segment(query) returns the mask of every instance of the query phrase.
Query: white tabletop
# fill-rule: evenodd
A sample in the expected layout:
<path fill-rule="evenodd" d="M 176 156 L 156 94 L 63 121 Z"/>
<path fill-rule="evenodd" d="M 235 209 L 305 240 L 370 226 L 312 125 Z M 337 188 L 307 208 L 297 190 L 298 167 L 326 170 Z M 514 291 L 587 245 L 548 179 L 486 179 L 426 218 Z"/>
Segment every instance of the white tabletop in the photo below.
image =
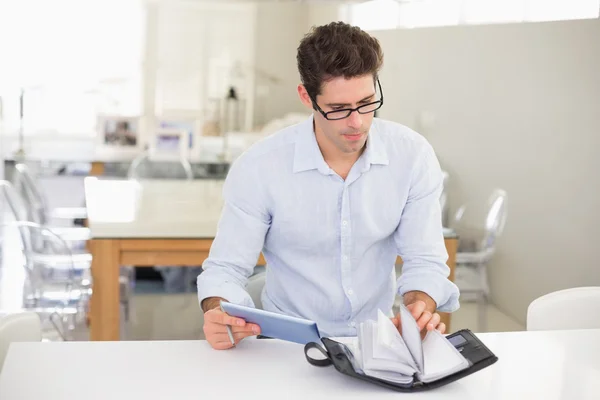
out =
<path fill-rule="evenodd" d="M 175 180 L 151 180 L 145 181 L 100 179 L 88 176 L 85 180 L 85 194 L 88 213 L 88 223 L 91 230 L 92 238 L 214 238 L 223 204 L 222 191 L 224 180 L 195 180 L 191 181 Z"/>
<path fill-rule="evenodd" d="M 243 342 L 235 349 L 226 351 L 213 351 L 205 341 L 28 343 L 11 344 L 0 378 L 0 400 L 133 399 L 220 399 L 224 398 L 306 400 L 341 398 L 346 399 L 399 398 L 402 394 L 344 376 L 331 367 L 321 368 L 312 366 L 304 359 L 303 346 L 279 341 L 250 339 Z M 600 330 L 577 331 L 496 333 L 478 335 L 499 358 L 497 363 L 468 377 L 433 391 L 409 395 L 413 399 L 568 399 L 598 399 L 600 395 Z"/>
<path fill-rule="evenodd" d="M 128 180 L 100 179 L 88 176 L 85 180 L 85 194 L 89 225 L 92 238 L 111 238 L 116 239 L 139 238 L 166 238 L 211 239 L 215 237 L 223 205 L 222 191 L 224 180 L 195 180 L 191 181 L 175 180 L 145 180 L 140 181 Z M 444 228 L 444 236 L 448 238 L 456 236 L 452 230 Z"/>

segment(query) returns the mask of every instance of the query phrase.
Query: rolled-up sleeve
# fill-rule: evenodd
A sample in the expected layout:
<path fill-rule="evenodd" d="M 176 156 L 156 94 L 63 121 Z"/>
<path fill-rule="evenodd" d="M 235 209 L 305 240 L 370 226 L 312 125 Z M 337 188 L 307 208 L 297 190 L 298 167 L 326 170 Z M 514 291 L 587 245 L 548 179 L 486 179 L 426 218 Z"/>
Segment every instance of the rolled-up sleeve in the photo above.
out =
<path fill-rule="evenodd" d="M 242 155 L 232 166 L 227 176 L 223 190 L 224 205 L 218 226 L 217 232 L 211 247 L 209 257 L 203 262 L 203 272 L 198 276 L 197 283 L 198 297 L 200 304 L 208 297 L 220 297 L 237 304 L 254 307 L 253 301 L 245 289 L 249 276 L 251 276 L 264 243 L 265 237 L 270 225 L 270 216 L 266 202 L 265 191 L 258 176 L 257 165 Z"/>
<path fill-rule="evenodd" d="M 428 294 L 436 303 L 438 311 L 453 312 L 459 308 L 459 291 L 456 285 L 448 279 L 450 271 L 446 263 L 448 256 L 444 241 L 439 198 L 442 190 L 443 180 L 442 172 L 433 149 L 427 142 L 417 160 L 413 173 L 408 197 L 394 238 L 399 254 L 403 261 L 402 273 L 398 280 L 398 294 L 403 295 L 407 292 L 414 291 L 421 291 Z"/>

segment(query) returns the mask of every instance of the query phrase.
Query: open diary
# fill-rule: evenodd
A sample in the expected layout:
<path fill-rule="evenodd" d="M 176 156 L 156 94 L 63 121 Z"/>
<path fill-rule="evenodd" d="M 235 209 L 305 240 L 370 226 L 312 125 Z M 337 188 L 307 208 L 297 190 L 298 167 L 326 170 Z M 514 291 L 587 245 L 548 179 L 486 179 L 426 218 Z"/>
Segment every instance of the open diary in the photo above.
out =
<path fill-rule="evenodd" d="M 313 365 L 324 366 L 333 364 L 338 371 L 347 375 L 401 391 L 414 391 L 430 389 L 455 381 L 482 369 L 497 361 L 497 357 L 469 330 L 462 330 L 446 337 L 437 331 L 429 331 L 422 341 L 417 322 L 405 307 L 401 306 L 400 312 L 401 326 L 401 334 L 389 318 L 379 311 L 377 320 L 369 320 L 360 324 L 357 337 L 349 338 L 321 338 L 324 348 L 317 342 L 308 343 L 305 347 L 305 353 L 308 361 Z M 325 355 L 325 359 L 317 359 L 308 354 L 312 349 L 316 349 Z"/>

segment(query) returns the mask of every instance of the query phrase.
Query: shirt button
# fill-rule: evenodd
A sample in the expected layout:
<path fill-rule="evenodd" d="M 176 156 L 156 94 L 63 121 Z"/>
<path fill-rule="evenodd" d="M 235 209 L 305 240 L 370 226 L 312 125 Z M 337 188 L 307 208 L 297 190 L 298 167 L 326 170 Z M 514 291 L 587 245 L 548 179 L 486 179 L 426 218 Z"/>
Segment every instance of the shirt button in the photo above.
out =
<path fill-rule="evenodd" d="M 343 255 L 343 260 L 348 260 L 348 256 L 347 255 Z"/>
<path fill-rule="evenodd" d="M 356 326 L 356 324 L 353 320 L 350 324 L 351 327 L 352 325 L 352 327 Z"/>
<path fill-rule="evenodd" d="M 345 219 L 342 223 L 343 226 L 347 226 L 348 223 Z"/>
<path fill-rule="evenodd" d="M 348 295 L 351 295 L 355 292 L 351 289 L 350 289 L 347 291 Z"/>

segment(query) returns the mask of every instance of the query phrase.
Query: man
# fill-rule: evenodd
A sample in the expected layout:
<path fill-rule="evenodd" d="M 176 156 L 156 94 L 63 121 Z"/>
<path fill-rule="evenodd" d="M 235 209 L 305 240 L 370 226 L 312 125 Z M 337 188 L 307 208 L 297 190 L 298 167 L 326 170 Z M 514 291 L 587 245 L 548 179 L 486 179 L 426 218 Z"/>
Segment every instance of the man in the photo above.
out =
<path fill-rule="evenodd" d="M 297 61 L 302 84 L 297 87 L 300 100 L 314 113 L 306 122 L 284 129 L 256 144 L 236 160 L 229 173 L 223 191 L 225 203 L 215 240 L 198 281 L 199 300 L 205 315 L 204 332 L 209 343 L 218 350 L 233 347 L 225 327 L 231 324 L 235 342 L 260 333 L 260 327 L 219 311 L 220 300 L 251 306 L 253 302 L 244 288 L 261 250 L 268 264 L 265 287 L 261 297 L 264 309 L 315 321 L 325 336 L 354 336 L 359 322 L 376 317 L 378 308 L 390 315 L 396 294 L 400 295 L 423 331 L 445 328 L 436 310 L 451 312 L 458 308 L 458 288 L 448 280 L 447 254 L 443 238 L 439 200 L 442 187 L 442 173 L 432 148 L 423 137 L 401 125 L 374 118 L 374 112 L 384 103 L 378 76 L 384 57 L 376 39 L 357 28 L 338 22 L 316 28 L 302 40 L 298 48 Z M 396 283 L 394 267 L 397 255 L 403 258 L 403 273 Z M 392 319 L 400 330 L 399 317 Z"/>

